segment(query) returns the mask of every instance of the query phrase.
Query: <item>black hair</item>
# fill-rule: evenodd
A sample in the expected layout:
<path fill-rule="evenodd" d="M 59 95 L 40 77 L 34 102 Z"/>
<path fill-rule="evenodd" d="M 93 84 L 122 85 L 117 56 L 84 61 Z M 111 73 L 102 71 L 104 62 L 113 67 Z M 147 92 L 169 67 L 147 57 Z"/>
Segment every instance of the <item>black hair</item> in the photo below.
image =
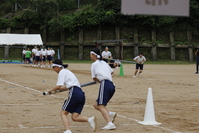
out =
<path fill-rule="evenodd" d="M 61 65 L 65 68 L 69 67 L 68 66 L 68 64 L 63 64 L 63 62 L 59 59 L 55 59 L 53 62 L 53 64 L 56 64 Z"/>
<path fill-rule="evenodd" d="M 90 51 L 92 51 L 96 53 L 98 55 L 100 55 L 100 58 L 97 59 L 102 60 L 101 52 L 100 52 L 99 48 L 95 48 Z"/>
<path fill-rule="evenodd" d="M 139 53 L 138 55 L 143 55 L 143 53 Z"/>

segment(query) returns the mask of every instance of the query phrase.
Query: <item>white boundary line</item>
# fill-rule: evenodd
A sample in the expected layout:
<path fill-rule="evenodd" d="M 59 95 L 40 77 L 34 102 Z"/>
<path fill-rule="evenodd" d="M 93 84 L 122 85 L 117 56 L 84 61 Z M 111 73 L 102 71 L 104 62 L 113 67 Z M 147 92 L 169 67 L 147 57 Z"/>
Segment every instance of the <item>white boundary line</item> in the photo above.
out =
<path fill-rule="evenodd" d="M 65 127 L 63 126 L 49 126 L 35 127 L 26 127 L 21 124 L 17 125 L 20 127 L 6 127 L 8 128 L 4 127 L 0 127 L 0 131 L 2 128 L 2 130 L 6 130 L 19 129 L 46 129 L 53 128 L 51 129 L 59 128 L 57 129 Z M 118 125 L 122 126 L 126 126 L 139 125 L 137 124 L 119 124 Z M 84 126 L 69 126 L 72 128 L 77 128 L 78 127 L 85 128 L 89 127 L 86 125 Z M 100 125 L 98 126 L 102 127 L 105 125 Z"/>
<path fill-rule="evenodd" d="M 35 89 L 23 86 L 12 82 L 6 80 L 0 79 L 0 81 L 5 82 L 10 84 L 15 85 L 19 87 L 20 87 L 30 90 L 40 93 L 44 93 Z M 154 127 L 155 127 L 168 131 L 175 133 L 181 133 L 183 132 L 178 132 L 171 129 L 162 127 L 157 125 L 150 125 Z M 121 115 L 117 114 L 119 115 L 116 115 L 122 118 L 132 120 L 136 122 L 141 122 L 139 120 L 131 118 Z M 94 109 L 94 107 L 87 105 L 85 105 L 85 107 L 92 108 Z M 49 95 L 57 98 L 59 98 L 63 99 L 63 98 L 53 95 Z"/>

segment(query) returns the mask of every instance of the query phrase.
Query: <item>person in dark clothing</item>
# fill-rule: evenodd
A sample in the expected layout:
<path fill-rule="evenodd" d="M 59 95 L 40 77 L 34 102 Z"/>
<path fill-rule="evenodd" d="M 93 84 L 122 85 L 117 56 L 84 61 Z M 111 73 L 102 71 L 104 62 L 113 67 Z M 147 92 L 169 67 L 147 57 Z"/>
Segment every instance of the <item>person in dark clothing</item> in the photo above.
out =
<path fill-rule="evenodd" d="M 198 74 L 198 70 L 199 62 L 199 49 L 197 49 L 196 53 L 195 51 L 196 59 L 196 73 L 194 74 Z"/>

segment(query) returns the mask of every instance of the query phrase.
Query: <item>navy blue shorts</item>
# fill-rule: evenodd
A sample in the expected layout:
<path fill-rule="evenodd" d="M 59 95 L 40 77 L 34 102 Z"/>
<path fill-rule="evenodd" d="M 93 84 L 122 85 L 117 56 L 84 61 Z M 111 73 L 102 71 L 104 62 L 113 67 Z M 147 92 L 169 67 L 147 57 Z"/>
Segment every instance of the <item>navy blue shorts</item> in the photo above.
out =
<path fill-rule="evenodd" d="M 36 61 L 41 61 L 40 56 L 36 56 L 35 59 L 36 57 Z"/>
<path fill-rule="evenodd" d="M 98 95 L 98 99 L 95 101 L 99 104 L 97 105 L 102 105 L 106 106 L 110 99 L 111 99 L 115 92 L 115 87 L 113 83 L 114 82 L 112 82 L 108 80 L 103 80 L 100 84 L 99 94 Z"/>
<path fill-rule="evenodd" d="M 24 54 L 23 56 L 23 60 L 25 60 L 26 59 Z"/>
<path fill-rule="evenodd" d="M 68 95 L 68 99 L 66 99 L 62 107 L 62 109 L 70 113 L 76 113 L 81 114 L 83 108 L 85 103 L 85 95 L 81 88 L 75 86 L 71 88 Z"/>
<path fill-rule="evenodd" d="M 43 56 L 42 61 L 46 61 L 46 56 Z"/>
<path fill-rule="evenodd" d="M 47 55 L 47 59 L 48 61 L 52 61 L 52 56 L 51 55 Z"/>
<path fill-rule="evenodd" d="M 137 62 L 136 66 L 136 70 L 137 69 L 143 70 L 143 64 L 138 64 Z"/>
<path fill-rule="evenodd" d="M 25 61 L 28 61 L 30 64 L 30 58 L 27 58 L 26 56 Z"/>

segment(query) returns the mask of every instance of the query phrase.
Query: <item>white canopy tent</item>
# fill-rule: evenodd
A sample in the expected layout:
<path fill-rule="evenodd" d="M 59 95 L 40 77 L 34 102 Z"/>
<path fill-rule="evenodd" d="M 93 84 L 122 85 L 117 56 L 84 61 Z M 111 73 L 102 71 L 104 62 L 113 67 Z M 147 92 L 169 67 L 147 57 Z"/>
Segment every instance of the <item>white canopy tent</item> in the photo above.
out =
<path fill-rule="evenodd" d="M 0 45 L 43 45 L 43 44 L 40 34 L 0 34 Z"/>

